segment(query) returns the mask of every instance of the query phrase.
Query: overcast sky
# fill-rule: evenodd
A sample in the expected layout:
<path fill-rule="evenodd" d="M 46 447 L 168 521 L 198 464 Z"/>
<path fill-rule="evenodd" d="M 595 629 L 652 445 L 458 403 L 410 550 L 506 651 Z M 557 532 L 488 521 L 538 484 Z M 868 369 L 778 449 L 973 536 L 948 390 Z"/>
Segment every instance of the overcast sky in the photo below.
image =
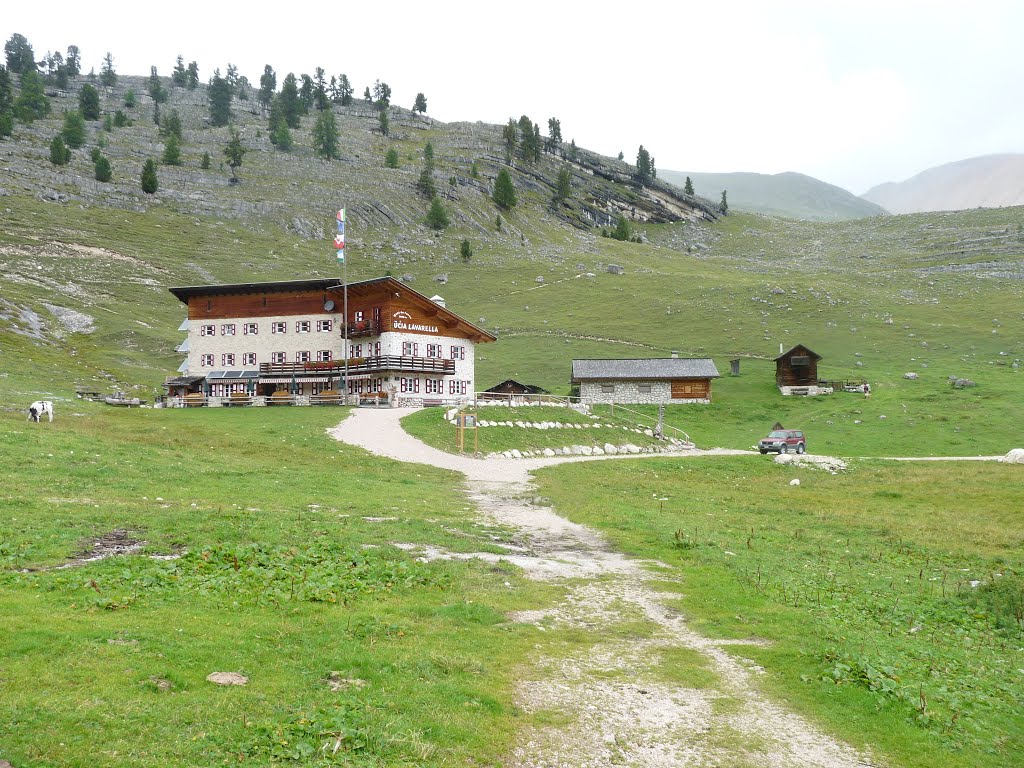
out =
<path fill-rule="evenodd" d="M 100 2 L 52 0 L 41 5 L 6 2 L 0 16 L 0 35 L 25 34 L 38 58 L 74 43 L 81 49 L 84 69 L 98 68 L 109 50 L 120 74 L 148 75 L 151 64 L 168 76 L 178 54 L 198 62 L 202 80 L 233 62 L 256 85 L 266 63 L 277 71 L 279 84 L 287 72 L 347 74 L 359 93 L 378 78 L 392 86 L 392 103 L 409 108 L 420 90 L 428 97 L 428 114 L 440 120 L 500 123 L 527 113 L 547 133 L 548 117 L 560 118 L 564 140 L 610 156 L 622 151 L 631 162 L 643 143 L 661 169 L 712 172 L 801 172 L 859 193 L 880 182 L 903 180 L 928 167 L 983 154 L 1024 151 L 1024 55 L 1024 3 L 998 0 L 811 2 L 646 2 L 485 2 L 305 2 Z"/>

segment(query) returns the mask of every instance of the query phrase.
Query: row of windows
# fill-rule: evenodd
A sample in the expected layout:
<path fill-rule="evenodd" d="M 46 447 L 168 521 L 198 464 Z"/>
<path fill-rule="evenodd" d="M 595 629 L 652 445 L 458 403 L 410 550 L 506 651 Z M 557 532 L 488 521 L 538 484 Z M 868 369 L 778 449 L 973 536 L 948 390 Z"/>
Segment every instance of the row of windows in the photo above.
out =
<path fill-rule="evenodd" d="M 239 363 L 243 366 L 254 366 L 258 364 L 256 352 L 246 352 L 241 354 L 229 353 L 220 354 L 221 366 L 226 367 L 232 367 Z M 216 363 L 216 354 L 200 354 L 200 367 L 213 367 Z M 314 359 L 310 351 L 296 351 L 294 355 L 294 362 L 309 362 Z M 315 360 L 321 362 L 327 362 L 333 360 L 331 350 L 317 350 Z M 287 352 L 271 352 L 271 363 L 284 363 L 288 362 Z"/>
<path fill-rule="evenodd" d="M 426 353 L 426 358 L 444 358 L 444 345 L 439 343 L 437 344 L 430 343 L 425 345 Z M 402 343 L 402 356 L 410 356 L 419 357 L 420 344 L 417 342 L 407 342 Z M 466 346 L 452 345 L 449 349 L 449 359 L 454 360 L 465 360 Z"/>
<path fill-rule="evenodd" d="M 417 394 L 421 392 L 421 380 L 417 378 L 403 378 L 400 381 L 399 392 L 409 394 Z M 427 378 L 423 380 L 423 393 L 428 394 L 444 395 L 444 380 Z M 450 379 L 448 383 L 448 395 L 466 395 L 468 391 L 468 381 Z"/>
<path fill-rule="evenodd" d="M 259 322 L 247 322 L 242 324 L 242 335 L 259 335 Z M 333 319 L 316 320 L 316 332 L 331 332 L 334 326 Z M 297 320 L 295 324 L 295 333 L 310 333 L 312 328 L 312 322 L 308 320 Z M 270 324 L 272 334 L 282 334 L 287 333 L 288 325 L 287 321 L 275 321 Z M 220 336 L 236 336 L 236 323 L 225 323 L 220 325 Z M 206 336 L 217 336 L 217 326 L 213 324 L 200 325 L 200 336 Z"/>
<path fill-rule="evenodd" d="M 373 342 L 365 344 L 351 344 L 350 349 L 349 358 L 355 358 L 364 357 L 363 351 L 365 345 L 365 356 L 368 357 L 380 356 L 381 346 L 381 342 Z"/>

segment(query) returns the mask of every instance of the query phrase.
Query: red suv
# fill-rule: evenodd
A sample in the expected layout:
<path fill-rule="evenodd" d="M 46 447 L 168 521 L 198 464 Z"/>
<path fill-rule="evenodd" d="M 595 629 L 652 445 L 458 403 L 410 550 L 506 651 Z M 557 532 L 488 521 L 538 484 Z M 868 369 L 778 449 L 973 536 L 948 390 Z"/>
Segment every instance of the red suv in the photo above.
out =
<path fill-rule="evenodd" d="M 758 449 L 761 454 L 771 452 L 786 453 L 792 450 L 799 454 L 803 454 L 806 449 L 805 437 L 802 431 L 796 430 L 774 430 L 766 437 L 760 440 L 758 444 Z"/>

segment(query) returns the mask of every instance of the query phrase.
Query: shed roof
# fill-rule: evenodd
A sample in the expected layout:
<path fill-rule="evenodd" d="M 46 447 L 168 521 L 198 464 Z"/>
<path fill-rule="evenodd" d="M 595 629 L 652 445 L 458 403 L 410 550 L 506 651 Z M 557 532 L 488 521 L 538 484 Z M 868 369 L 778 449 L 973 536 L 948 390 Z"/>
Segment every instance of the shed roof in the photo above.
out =
<path fill-rule="evenodd" d="M 646 359 L 590 359 L 572 360 L 572 381 L 596 379 L 634 380 L 653 379 L 719 378 L 720 374 L 711 358 L 650 358 Z"/>

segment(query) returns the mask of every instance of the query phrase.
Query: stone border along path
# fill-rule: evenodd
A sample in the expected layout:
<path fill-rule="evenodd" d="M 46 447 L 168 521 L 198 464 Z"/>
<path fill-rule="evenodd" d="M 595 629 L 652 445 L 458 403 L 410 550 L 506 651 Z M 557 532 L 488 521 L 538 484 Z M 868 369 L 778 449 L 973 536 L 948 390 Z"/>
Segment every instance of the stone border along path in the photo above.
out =
<path fill-rule="evenodd" d="M 416 409 L 354 409 L 346 420 L 328 432 L 332 437 L 386 457 L 459 471 L 466 476 L 465 492 L 484 519 L 517 531 L 503 560 L 519 565 L 528 577 L 566 586 L 565 600 L 550 609 L 511 616 L 514 621 L 534 623 L 540 632 L 549 627 L 586 629 L 599 639 L 595 646 L 563 659 L 533 659 L 517 693 L 517 702 L 526 712 L 555 711 L 565 715 L 565 722 L 536 727 L 522 734 L 507 764 L 512 768 L 598 768 L 614 764 L 655 768 L 744 764 L 785 767 L 851 768 L 874 764 L 870 757 L 824 734 L 804 718 L 787 711 L 760 692 L 755 680 L 764 670 L 726 649 L 745 641 L 715 640 L 694 632 L 671 604 L 680 595 L 657 590 L 658 563 L 633 560 L 611 549 L 600 533 L 562 518 L 553 509 L 529 503 L 534 494 L 529 471 L 559 463 L 627 458 L 614 456 L 513 459 L 479 459 L 440 452 L 405 433 L 398 420 Z M 661 653 L 676 647 L 696 652 L 718 679 L 712 687 L 699 689 L 664 681 L 649 671 L 661 664 Z M 639 620 L 654 626 L 650 638 L 616 637 L 617 625 Z M 442 551 L 405 546 L 426 559 L 456 556 Z M 669 456 L 750 453 L 716 449 Z M 500 558 L 483 553 L 458 557 Z"/>

